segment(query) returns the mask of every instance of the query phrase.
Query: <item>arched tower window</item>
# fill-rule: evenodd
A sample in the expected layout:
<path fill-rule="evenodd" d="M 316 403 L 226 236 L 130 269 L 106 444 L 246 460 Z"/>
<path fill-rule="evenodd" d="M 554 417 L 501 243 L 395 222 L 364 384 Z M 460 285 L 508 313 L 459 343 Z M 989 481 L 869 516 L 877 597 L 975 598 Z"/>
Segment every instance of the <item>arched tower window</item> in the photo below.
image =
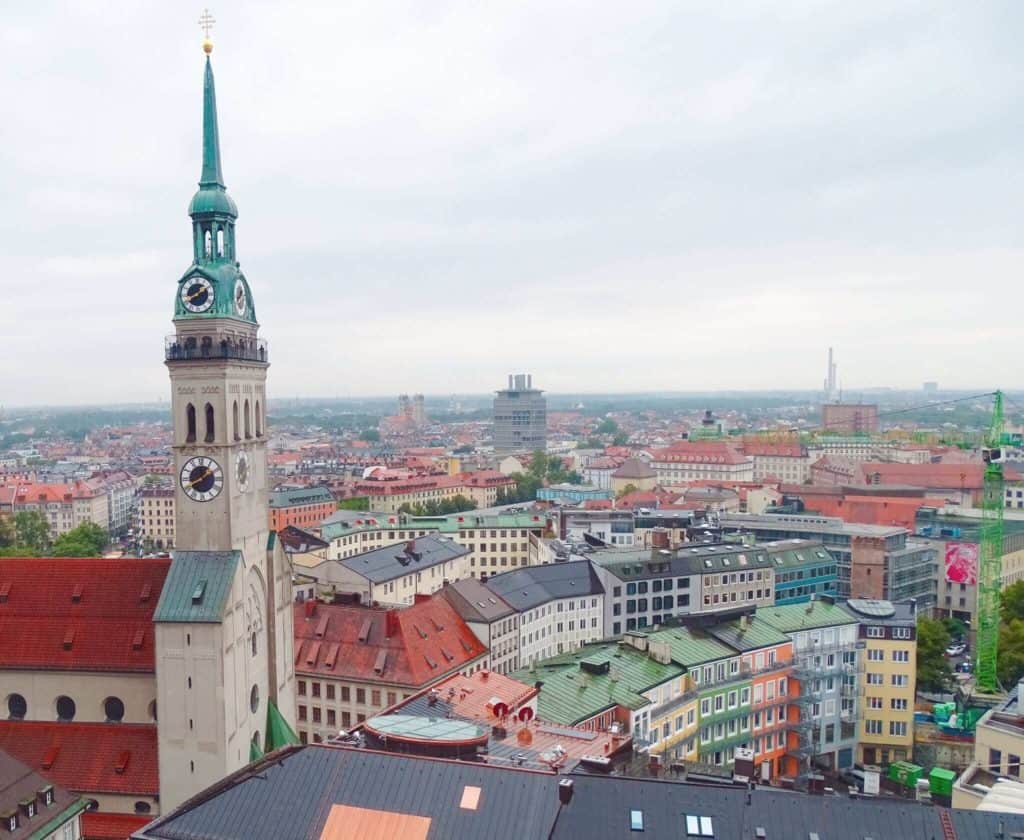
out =
<path fill-rule="evenodd" d="M 186 408 L 186 443 L 194 443 L 196 440 L 196 413 L 194 405 L 189 403 Z"/>
<path fill-rule="evenodd" d="M 223 228 L 218 227 L 217 232 L 217 257 L 225 257 L 225 233 Z"/>
<path fill-rule="evenodd" d="M 215 439 L 215 432 L 214 409 L 210 403 L 206 403 L 205 408 L 205 442 L 212 443 Z"/>
<path fill-rule="evenodd" d="M 210 230 L 206 229 L 204 233 L 204 255 L 207 260 L 212 257 L 212 238 Z"/>
<path fill-rule="evenodd" d="M 263 425 L 261 413 L 261 405 L 258 399 L 255 403 L 255 429 L 256 437 L 258 438 L 262 436 L 262 431 Z"/>
<path fill-rule="evenodd" d="M 247 399 L 244 403 L 244 424 L 245 438 L 249 440 L 252 436 L 251 409 L 249 400 Z"/>
<path fill-rule="evenodd" d="M 239 408 L 237 400 L 233 402 L 233 437 L 235 441 L 240 440 L 239 427 Z"/>

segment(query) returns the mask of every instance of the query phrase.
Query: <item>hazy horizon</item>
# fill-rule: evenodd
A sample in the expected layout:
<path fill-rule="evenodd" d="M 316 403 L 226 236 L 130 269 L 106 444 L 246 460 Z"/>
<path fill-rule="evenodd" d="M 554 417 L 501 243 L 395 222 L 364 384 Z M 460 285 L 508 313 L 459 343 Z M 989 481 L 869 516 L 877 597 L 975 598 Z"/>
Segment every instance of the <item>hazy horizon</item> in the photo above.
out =
<path fill-rule="evenodd" d="M 1018 322 L 1011 299 L 1020 258 L 1022 85 L 1024 62 L 1016 42 L 1024 7 L 1010 2 L 935 7 L 905 0 L 872 7 L 828 0 L 757 5 L 641 0 L 632 4 L 309 2 L 300 7 L 228 0 L 211 9 L 222 155 L 228 190 L 239 205 L 238 250 L 272 354 L 267 392 L 277 398 L 382 398 L 403 393 L 488 393 L 522 370 L 548 393 L 815 391 L 825 376 L 826 349 L 833 345 L 846 395 L 884 386 L 914 391 L 926 380 L 966 393 L 977 380 L 1019 388 Z M 149 0 L 82 6 L 46 1 L 5 9 L 0 34 L 11 81 L 0 139 L 3 305 L 0 309 L 0 405 L 78 406 L 159 402 L 171 393 L 162 354 L 177 281 L 191 261 L 190 223 L 185 211 L 199 173 L 203 54 L 196 9 Z"/>

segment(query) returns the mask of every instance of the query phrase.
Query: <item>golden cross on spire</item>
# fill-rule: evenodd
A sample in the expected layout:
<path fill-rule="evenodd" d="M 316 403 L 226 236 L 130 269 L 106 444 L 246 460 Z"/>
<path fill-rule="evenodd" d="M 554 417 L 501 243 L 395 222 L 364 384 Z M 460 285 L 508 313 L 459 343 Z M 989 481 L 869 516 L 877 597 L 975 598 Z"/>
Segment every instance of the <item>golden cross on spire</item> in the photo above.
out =
<path fill-rule="evenodd" d="M 210 31 L 216 21 L 210 13 L 208 9 L 204 8 L 202 15 L 198 21 L 198 25 L 203 29 L 205 38 L 209 41 Z"/>

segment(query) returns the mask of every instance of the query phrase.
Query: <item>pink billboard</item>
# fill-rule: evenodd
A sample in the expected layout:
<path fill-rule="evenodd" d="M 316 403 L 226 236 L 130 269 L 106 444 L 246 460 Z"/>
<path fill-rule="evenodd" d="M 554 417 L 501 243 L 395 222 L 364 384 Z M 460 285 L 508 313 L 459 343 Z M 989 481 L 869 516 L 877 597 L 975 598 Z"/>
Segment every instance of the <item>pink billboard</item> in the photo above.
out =
<path fill-rule="evenodd" d="M 978 572 L 978 545 L 973 543 L 950 542 L 946 544 L 945 559 L 945 577 L 948 582 L 968 584 L 976 584 Z"/>

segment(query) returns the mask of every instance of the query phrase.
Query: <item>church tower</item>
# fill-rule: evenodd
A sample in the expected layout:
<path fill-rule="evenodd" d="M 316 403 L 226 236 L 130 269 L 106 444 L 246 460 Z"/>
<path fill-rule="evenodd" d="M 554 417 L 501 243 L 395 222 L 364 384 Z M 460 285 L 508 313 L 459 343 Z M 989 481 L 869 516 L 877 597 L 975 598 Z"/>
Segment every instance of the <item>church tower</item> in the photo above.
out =
<path fill-rule="evenodd" d="M 177 283 L 174 301 L 174 334 L 165 340 L 165 361 L 171 376 L 177 548 L 154 618 L 156 626 L 159 754 L 161 807 L 164 812 L 249 762 L 252 757 L 295 737 L 287 721 L 295 720 L 291 568 L 274 535 L 269 532 L 266 442 L 266 378 L 269 361 L 266 343 L 259 337 L 253 297 L 238 260 L 236 245 L 237 206 L 226 191 L 221 165 L 211 43 L 207 39 L 203 100 L 202 170 L 198 189 L 191 202 L 193 260 Z"/>

